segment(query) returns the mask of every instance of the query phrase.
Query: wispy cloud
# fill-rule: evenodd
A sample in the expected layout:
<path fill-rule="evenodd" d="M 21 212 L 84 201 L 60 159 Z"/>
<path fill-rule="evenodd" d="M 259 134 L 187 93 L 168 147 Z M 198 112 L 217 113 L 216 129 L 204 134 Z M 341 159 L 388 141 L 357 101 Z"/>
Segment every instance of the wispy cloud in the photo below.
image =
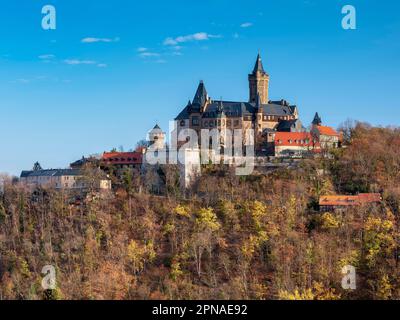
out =
<path fill-rule="evenodd" d="M 102 38 L 90 37 L 86 37 L 81 40 L 82 43 L 96 43 L 101 42 L 105 43 L 118 42 L 120 41 L 120 38 L 119 37 L 113 38 Z"/>
<path fill-rule="evenodd" d="M 176 46 L 181 43 L 189 42 L 194 41 L 204 41 L 209 40 L 215 38 L 221 38 L 221 35 L 215 35 L 209 34 L 205 32 L 198 32 L 200 33 L 189 34 L 191 35 L 180 36 L 175 38 L 171 37 L 166 38 L 163 43 L 166 45 L 172 46 Z"/>
<path fill-rule="evenodd" d="M 170 54 L 173 56 L 181 56 L 184 54 L 182 52 L 178 51 L 174 51 Z"/>
<path fill-rule="evenodd" d="M 97 62 L 92 60 L 87 60 L 71 59 L 67 59 L 63 62 L 69 65 L 92 65 L 97 64 Z"/>
<path fill-rule="evenodd" d="M 44 55 L 40 55 L 39 58 L 39 59 L 44 60 L 50 60 L 55 58 L 55 55 L 51 54 L 42 54 Z"/>
<path fill-rule="evenodd" d="M 17 79 L 14 81 L 11 82 L 14 83 L 27 84 L 31 82 L 31 80 L 23 78 L 18 78 L 20 79 Z"/>
<path fill-rule="evenodd" d="M 109 65 L 103 63 L 99 63 L 98 65 L 97 63 L 97 67 L 104 68 L 105 68 Z"/>
<path fill-rule="evenodd" d="M 136 50 L 139 52 L 144 52 L 148 51 L 148 48 L 143 47 L 140 47 Z"/>
<path fill-rule="evenodd" d="M 138 55 L 143 58 L 154 57 L 159 57 L 160 55 L 159 53 L 146 51 L 144 52 L 142 52 Z"/>
<path fill-rule="evenodd" d="M 239 26 L 243 28 L 248 28 L 254 25 L 252 24 L 254 23 L 248 22 L 244 23 L 243 23 Z"/>
<path fill-rule="evenodd" d="M 19 84 L 30 84 L 43 82 L 45 81 L 49 83 L 59 83 L 60 81 L 64 83 L 69 83 L 72 81 L 70 80 L 61 80 L 57 77 L 52 77 L 41 75 L 39 76 L 37 76 L 29 78 L 19 78 L 10 82 L 10 83 Z"/>

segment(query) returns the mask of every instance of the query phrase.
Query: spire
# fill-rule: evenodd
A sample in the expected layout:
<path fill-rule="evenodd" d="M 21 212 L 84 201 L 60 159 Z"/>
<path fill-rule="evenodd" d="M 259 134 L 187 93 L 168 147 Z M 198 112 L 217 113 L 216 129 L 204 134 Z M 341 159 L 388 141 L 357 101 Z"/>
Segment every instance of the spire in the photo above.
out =
<path fill-rule="evenodd" d="M 312 122 L 312 124 L 318 126 L 322 124 L 322 121 L 318 113 L 317 111 Z"/>
<path fill-rule="evenodd" d="M 257 74 L 255 73 L 260 72 L 264 74 L 265 74 L 264 68 L 263 67 L 262 60 L 259 52 L 257 58 L 255 65 L 255 66 L 253 70 L 253 74 Z"/>
<path fill-rule="evenodd" d="M 156 124 L 153 129 L 161 129 L 159 125 L 157 124 Z"/>
<path fill-rule="evenodd" d="M 200 107 L 204 106 L 207 101 L 208 97 L 207 90 L 206 92 L 205 86 L 203 81 L 200 81 L 199 85 L 196 92 L 195 96 L 193 100 L 193 105 L 199 106 Z"/>
<path fill-rule="evenodd" d="M 223 107 L 224 109 L 223 105 L 222 96 L 220 100 L 218 103 L 217 108 L 217 112 L 218 114 L 222 114 L 224 112 Z"/>
<path fill-rule="evenodd" d="M 39 162 L 37 162 L 34 164 L 33 171 L 38 171 L 42 170 L 42 168 Z"/>

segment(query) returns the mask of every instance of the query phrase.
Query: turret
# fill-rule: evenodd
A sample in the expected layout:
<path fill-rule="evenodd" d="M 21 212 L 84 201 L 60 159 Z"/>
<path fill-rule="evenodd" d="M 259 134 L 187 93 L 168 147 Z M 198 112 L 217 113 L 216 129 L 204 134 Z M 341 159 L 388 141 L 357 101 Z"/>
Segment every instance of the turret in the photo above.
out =
<path fill-rule="evenodd" d="M 258 94 L 260 97 L 261 104 L 267 104 L 269 100 L 269 75 L 265 72 L 260 54 L 258 54 L 256 62 L 254 68 L 252 72 L 248 77 L 249 81 L 249 87 L 250 91 L 249 96 L 249 103 L 257 103 Z"/>

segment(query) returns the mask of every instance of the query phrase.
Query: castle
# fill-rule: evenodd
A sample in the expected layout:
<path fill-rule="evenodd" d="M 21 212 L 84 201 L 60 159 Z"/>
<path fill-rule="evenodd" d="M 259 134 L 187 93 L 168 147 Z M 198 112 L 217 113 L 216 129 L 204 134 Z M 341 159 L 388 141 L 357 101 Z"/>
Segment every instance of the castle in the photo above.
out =
<path fill-rule="evenodd" d="M 217 129 L 222 133 L 226 129 L 241 129 L 245 131 L 249 129 L 254 129 L 256 150 L 263 153 L 271 152 L 274 142 L 274 132 L 284 131 L 295 132 L 304 132 L 305 130 L 299 118 L 298 109 L 296 105 L 292 105 L 285 100 L 275 101 L 269 100 L 269 85 L 270 77 L 264 69 L 260 54 L 258 54 L 255 65 L 252 72 L 248 75 L 249 87 L 249 98 L 247 102 L 227 101 L 216 101 L 211 99 L 208 95 L 203 81 L 201 81 L 198 87 L 193 100 L 189 102 L 175 119 L 178 132 L 182 129 L 190 128 L 196 131 L 200 137 L 200 130 L 205 129 Z M 223 134 L 221 137 L 221 147 L 225 143 Z"/>

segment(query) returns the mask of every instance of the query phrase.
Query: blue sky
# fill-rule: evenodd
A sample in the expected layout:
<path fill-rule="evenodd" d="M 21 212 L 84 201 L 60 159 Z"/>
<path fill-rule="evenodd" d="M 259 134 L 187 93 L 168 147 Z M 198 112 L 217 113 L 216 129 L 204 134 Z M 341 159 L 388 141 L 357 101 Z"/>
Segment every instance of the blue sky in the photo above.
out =
<path fill-rule="evenodd" d="M 399 1 L 357 0 L 254 0 L 152 1 L 104 0 L 100 1 L 56 0 L 0 0 L 0 151 L 0 171 L 18 175 L 21 170 L 31 168 L 35 161 L 40 161 L 43 167 L 64 167 L 84 155 L 99 153 L 122 145 L 128 151 L 158 122 L 164 129 L 193 96 L 199 80 L 204 80 L 210 96 L 215 99 L 247 101 L 248 97 L 247 75 L 253 67 L 257 52 L 261 52 L 265 69 L 270 75 L 270 99 L 283 98 L 299 106 L 301 119 L 307 125 L 317 110 L 327 125 L 337 126 L 348 118 L 366 121 L 376 125 L 399 125 L 400 23 L 398 17 L 400 6 Z M 347 3 L 357 8 L 357 30 L 342 30 L 341 25 L 341 8 Z M 49 3 L 57 8 L 57 29 L 44 31 L 41 27 L 41 8 Z"/>

